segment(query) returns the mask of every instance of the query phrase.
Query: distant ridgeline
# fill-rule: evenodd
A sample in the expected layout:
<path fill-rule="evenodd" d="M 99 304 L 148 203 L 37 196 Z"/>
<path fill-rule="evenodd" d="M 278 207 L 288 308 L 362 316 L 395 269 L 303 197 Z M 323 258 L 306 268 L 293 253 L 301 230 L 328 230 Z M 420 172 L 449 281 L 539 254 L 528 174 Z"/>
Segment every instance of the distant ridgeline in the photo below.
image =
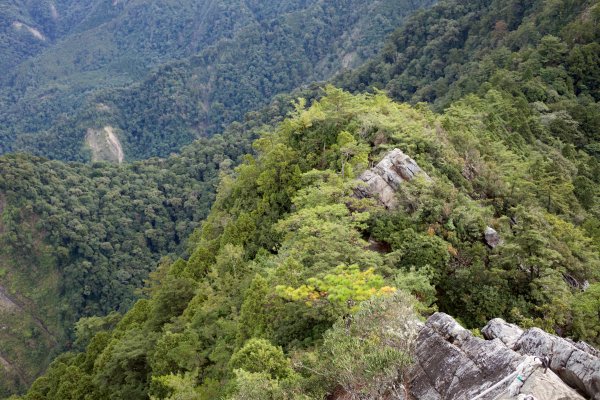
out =
<path fill-rule="evenodd" d="M 199 137 L 217 133 L 229 122 L 242 119 L 245 113 L 265 105 L 276 95 L 313 81 L 326 79 L 344 68 L 355 67 L 377 52 L 387 35 L 400 25 L 403 18 L 423 6 L 431 5 L 434 0 L 389 0 L 332 2 L 323 0 L 233 1 L 216 0 L 167 2 L 163 0 L 95 1 L 47 1 L 40 2 L 17 2 L 0 10 L 0 44 L 3 72 L 0 78 L 0 153 L 23 151 L 56 159 L 82 161 L 93 159 L 121 160 L 138 160 L 153 156 L 166 156 Z"/>
<path fill-rule="evenodd" d="M 394 33 L 378 55 L 355 71 L 350 71 L 335 79 L 336 84 L 353 91 L 384 89 L 393 99 L 415 103 L 423 101 L 431 103 L 438 112 L 470 93 L 484 95 L 492 88 L 496 89 L 501 97 L 513 101 L 523 114 L 522 121 L 531 118 L 540 120 L 550 137 L 557 138 L 600 157 L 600 21 L 600 6 L 598 0 L 544 1 L 485 0 L 473 2 L 443 1 L 429 9 L 420 12 Z M 542 132 L 525 130 L 522 124 L 518 133 L 527 140 L 541 139 Z"/>

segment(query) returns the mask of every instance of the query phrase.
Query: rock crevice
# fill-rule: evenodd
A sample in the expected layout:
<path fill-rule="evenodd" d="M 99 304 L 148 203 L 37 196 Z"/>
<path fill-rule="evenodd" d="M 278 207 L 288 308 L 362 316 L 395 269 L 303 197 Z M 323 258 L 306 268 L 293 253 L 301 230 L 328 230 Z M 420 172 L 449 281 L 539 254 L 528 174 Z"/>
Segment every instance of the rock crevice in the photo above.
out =
<path fill-rule="evenodd" d="M 578 389 L 585 395 L 596 400 L 596 392 L 585 390 L 564 374 L 552 367 L 546 370 L 542 363 L 543 354 L 532 350 L 543 348 L 544 343 L 540 343 L 539 329 L 534 328 L 527 331 L 498 319 L 492 320 L 483 330 L 486 339 L 475 337 L 470 331 L 465 329 L 452 318 L 444 313 L 437 313 L 430 317 L 420 332 L 415 353 L 415 365 L 409 374 L 408 388 L 413 399 L 436 400 L 440 399 L 465 400 L 489 400 L 493 399 L 514 400 L 524 399 L 530 396 L 537 400 L 581 400 L 585 398 L 573 388 Z M 590 382 L 589 376 L 568 366 L 566 370 L 576 373 L 580 382 Z M 560 339 L 544 333 L 543 340 Z M 591 363 L 586 371 L 590 372 L 595 368 Z"/>
<path fill-rule="evenodd" d="M 529 355 L 549 359 L 549 368 L 565 382 L 591 398 L 595 400 L 600 400 L 600 361 L 597 350 L 582 342 L 578 343 L 552 335 L 538 328 L 532 328 L 524 332 L 519 328 L 500 319 L 494 319 L 488 323 L 482 331 L 486 338 L 493 339 L 498 339 L 505 343 L 507 347 L 523 355 Z"/>

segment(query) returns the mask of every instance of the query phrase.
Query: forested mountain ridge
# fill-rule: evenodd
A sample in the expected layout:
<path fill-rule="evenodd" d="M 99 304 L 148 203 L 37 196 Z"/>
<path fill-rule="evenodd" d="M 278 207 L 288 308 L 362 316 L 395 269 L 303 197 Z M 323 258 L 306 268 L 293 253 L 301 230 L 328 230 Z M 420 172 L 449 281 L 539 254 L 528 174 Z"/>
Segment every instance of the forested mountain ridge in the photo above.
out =
<path fill-rule="evenodd" d="M 267 104 L 276 94 L 289 91 L 303 84 L 327 78 L 343 67 L 356 66 L 373 54 L 388 33 L 398 26 L 405 17 L 419 7 L 431 4 L 431 0 L 379 0 L 367 3 L 355 0 L 332 2 L 317 0 L 294 2 L 280 0 L 272 2 L 234 1 L 169 2 L 150 0 L 121 1 L 98 0 L 95 6 L 89 8 L 76 29 L 40 54 L 15 67 L 1 78 L 0 152 L 22 150 L 52 158 L 82 161 L 91 159 L 85 140 L 90 131 L 110 127 L 120 139 L 126 158 L 132 160 L 155 156 L 165 156 L 200 136 L 217 132 L 227 123 L 241 119 L 245 113 Z"/>
<path fill-rule="evenodd" d="M 597 198 L 588 213 L 573 192 L 574 171 L 600 168 L 597 159 L 560 143 L 555 148 L 537 141 L 516 141 L 510 123 L 520 115 L 510 99 L 498 104 L 499 92 L 491 88 L 485 97 L 469 96 L 438 116 L 422 106 L 416 108 L 392 102 L 384 95 L 354 95 L 329 87 L 325 97 L 308 107 L 301 99 L 292 115 L 253 143 L 258 156 L 246 158 L 233 174 L 223 176 L 217 198 L 207 219 L 191 238 L 191 257 L 160 266 L 148 283 L 145 297 L 117 322 L 118 317 L 84 319 L 78 323 L 79 342 L 88 343 L 86 353 L 66 353 L 54 361 L 46 375 L 36 381 L 25 398 L 146 398 L 317 399 L 342 391 L 375 399 L 385 395 L 410 364 L 411 319 L 436 307 L 457 317 L 471 328 L 497 316 L 528 326 L 536 326 L 598 344 L 600 265 L 597 225 L 584 223 L 596 219 Z M 429 176 L 400 184 L 396 208 L 387 210 L 371 199 L 357 199 L 358 175 L 395 147 L 410 155 Z M 484 243 L 485 226 L 494 226 L 502 240 L 492 248 Z M 539 120 L 527 120 L 530 129 L 546 129 Z"/>
<path fill-rule="evenodd" d="M 466 5 L 449 0 L 411 20 L 407 26 L 423 28 L 424 37 L 395 32 L 394 42 L 415 40 L 405 51 L 390 51 L 392 63 L 381 68 L 381 57 L 355 74 L 342 75 L 336 82 L 357 91 L 385 86 L 393 96 L 416 102 L 432 76 L 420 74 L 438 58 L 451 64 L 430 74 L 455 72 L 466 86 L 439 85 L 433 97 L 435 113 L 423 102 L 413 107 L 393 102 L 381 93 L 353 95 L 330 87 L 320 101 L 297 101 L 296 110 L 277 126 L 264 129 L 253 147 L 258 154 L 222 176 L 219 193 L 209 217 L 191 237 L 189 253 L 173 263 L 164 262 L 148 281 L 141 300 L 126 314 L 80 320 L 75 351 L 59 356 L 24 398 L 173 398 L 296 399 L 351 394 L 380 399 L 410 365 L 410 348 L 381 345 L 414 338 L 411 320 L 438 308 L 458 318 L 466 327 L 477 328 L 494 316 L 599 345 L 600 269 L 599 163 L 595 137 L 594 46 L 599 41 L 593 23 L 595 2 L 533 2 L 531 8 L 489 0 Z M 397 195 L 398 208 L 386 211 L 373 201 L 356 199 L 357 177 L 396 147 L 413 158 L 429 176 L 401 186 Z M 449 25 L 463 28 L 456 50 L 464 46 L 467 63 L 439 41 L 439 28 Z M 494 46 L 498 19 L 507 23 L 506 39 L 523 35 L 526 45 Z M 501 242 L 493 248 L 484 241 L 486 226 L 496 229 Z M 389 82 L 403 82 L 408 76 L 415 88 L 397 93 Z M 583 61 L 579 75 L 570 62 L 571 52 Z M 184 77 L 188 68 L 184 61 L 174 71 Z M 164 79 L 159 85 L 166 94 L 173 82 Z M 415 70 L 403 69 L 404 55 Z M 579 33 L 572 43 L 566 31 Z M 247 123 L 263 114 L 251 113 Z"/>
<path fill-rule="evenodd" d="M 589 146 L 588 151 L 598 154 L 600 122 L 600 5 L 596 0 L 550 1 L 534 1 L 528 2 L 485 0 L 474 2 L 443 1 L 430 9 L 419 12 L 402 27 L 393 33 L 378 56 L 356 70 L 347 72 L 335 80 L 336 84 L 351 90 L 384 89 L 396 100 L 415 103 L 421 101 L 432 103 L 438 111 L 469 93 L 484 94 L 491 85 L 520 100 L 522 108 L 542 117 L 555 136 L 580 147 Z"/>

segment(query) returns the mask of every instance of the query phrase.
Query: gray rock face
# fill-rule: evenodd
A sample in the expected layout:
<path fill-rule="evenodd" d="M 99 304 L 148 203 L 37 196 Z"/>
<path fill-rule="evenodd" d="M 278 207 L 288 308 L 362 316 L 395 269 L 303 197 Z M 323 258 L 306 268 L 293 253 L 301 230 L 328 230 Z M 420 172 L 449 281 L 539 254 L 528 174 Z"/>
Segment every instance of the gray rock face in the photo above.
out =
<path fill-rule="evenodd" d="M 484 233 L 485 240 L 488 245 L 492 248 L 496 247 L 502 243 L 502 240 L 496 230 L 488 226 L 485 230 Z"/>
<path fill-rule="evenodd" d="M 451 317 L 442 313 L 435 313 L 427 322 L 420 332 L 415 357 L 416 363 L 409 375 L 409 390 L 414 399 L 433 400 L 443 399 L 454 400 L 489 400 L 493 399 L 518 400 L 533 396 L 536 400 L 577 399 L 585 399 L 564 382 L 559 376 L 549 369 L 545 373 L 540 360 L 530 355 L 524 355 L 511 349 L 506 343 L 514 344 L 520 328 L 497 319 L 486 331 L 490 335 L 505 335 L 505 342 L 498 338 L 487 340 L 475 337 L 471 332 L 463 328 Z"/>
<path fill-rule="evenodd" d="M 489 322 L 481 331 L 485 338 L 489 340 L 492 340 L 496 338 L 500 339 L 505 345 L 511 349 L 514 349 L 516 344 L 524 332 L 521 328 L 516 325 L 508 323 L 500 318 L 495 318 Z"/>
<path fill-rule="evenodd" d="M 542 358 L 547 356 L 550 360 L 550 369 L 558 375 L 563 381 L 576 388 L 594 400 L 600 400 L 600 359 L 596 350 L 583 343 L 575 343 L 547 333 L 538 328 L 532 328 L 521 334 L 517 341 L 514 341 L 514 333 L 507 330 L 489 327 L 501 325 L 504 321 L 498 319 L 490 321 L 484 329 L 486 337 L 497 338 L 506 343 L 511 343 L 513 346 L 506 345 L 523 355 L 536 356 Z"/>
<path fill-rule="evenodd" d="M 426 173 L 422 171 L 415 161 L 398 149 L 395 149 L 390 152 L 374 167 L 364 172 L 359 178 L 367 185 L 356 189 L 356 195 L 362 198 L 367 197 L 376 197 L 380 203 L 389 209 L 393 208 L 398 204 L 395 195 L 401 184 L 411 180 L 417 175 L 422 174 L 429 179 Z"/>

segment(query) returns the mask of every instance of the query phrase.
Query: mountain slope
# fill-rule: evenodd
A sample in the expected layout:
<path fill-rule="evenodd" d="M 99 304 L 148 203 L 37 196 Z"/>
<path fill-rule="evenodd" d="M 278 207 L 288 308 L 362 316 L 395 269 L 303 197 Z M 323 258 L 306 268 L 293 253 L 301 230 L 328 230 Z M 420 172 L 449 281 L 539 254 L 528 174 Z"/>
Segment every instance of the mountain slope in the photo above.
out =
<path fill-rule="evenodd" d="M 84 2 L 77 0 L 43 0 L 39 1 L 25 0 L 14 0 L 0 4 L 0 52 L 3 56 L 0 62 L 3 72 L 14 72 L 18 65 L 57 45 L 62 39 L 66 39 L 71 35 L 91 29 L 114 17 L 117 13 L 123 9 L 121 1 L 114 1 L 95 0 Z M 0 77 L 0 81 L 4 85 L 8 76 L 6 74 Z"/>
<path fill-rule="evenodd" d="M 55 355 L 74 346 L 74 323 L 82 316 L 104 315 L 116 310 L 126 310 L 140 295 L 137 291 L 162 258 L 186 254 L 186 241 L 191 232 L 206 215 L 214 199 L 219 176 L 241 161 L 242 156 L 251 151 L 250 144 L 264 125 L 276 123 L 290 110 L 292 96 L 279 96 L 269 106 L 243 124 L 233 123 L 220 135 L 198 140 L 167 159 L 150 159 L 132 164 L 112 165 L 104 163 L 82 164 L 68 164 L 27 155 L 0 155 L 0 318 L 4 328 L 0 332 L 0 355 L 4 376 L 0 381 L 0 396 L 21 391 L 46 368 Z M 101 132 L 110 131 L 108 126 Z"/>
<path fill-rule="evenodd" d="M 465 4 L 454 1 L 443 1 L 430 9 L 421 12 L 394 33 L 378 56 L 357 70 L 346 73 L 337 79 L 336 83 L 348 89 L 361 91 L 370 88 L 384 89 L 395 99 L 415 103 L 421 101 L 432 102 L 439 111 L 469 93 L 483 94 L 492 85 L 509 93 L 543 115 L 548 124 L 553 125 L 554 135 L 578 146 L 591 146 L 588 150 L 598 154 L 597 144 L 600 130 L 600 79 L 600 22 L 600 6 L 598 2 L 581 0 L 562 2 L 533 1 L 528 3 L 487 0 Z"/>
<path fill-rule="evenodd" d="M 111 125 L 120 130 L 126 159 L 139 159 L 151 156 L 165 156 L 200 136 L 217 132 L 227 123 L 240 119 L 245 113 L 268 103 L 276 94 L 289 91 L 303 84 L 327 78 L 344 67 L 356 66 L 373 54 L 385 36 L 401 23 L 404 17 L 432 1 L 383 0 L 367 3 L 357 1 L 331 2 L 313 0 L 299 3 L 281 0 L 273 2 L 234 1 L 173 2 L 139 0 L 120 2 L 102 1 L 92 9 L 74 31 L 37 56 L 26 61 L 1 78 L 2 94 L 0 98 L 2 152 L 24 150 L 40 155 L 67 160 L 85 160 L 91 158 L 83 148 L 86 130 Z"/>
<path fill-rule="evenodd" d="M 248 139 L 231 131 L 226 142 L 219 136 L 199 142 L 183 150 L 181 154 L 164 160 L 154 159 L 122 167 L 104 164 L 84 165 L 69 165 L 25 155 L 7 155 L 0 158 L 0 317 L 3 328 L 0 332 L 0 356 L 3 361 L 3 377 L 0 381 L 0 395 L 5 395 L 24 388 L 47 367 L 53 356 L 71 346 L 73 323 L 82 316 L 105 315 L 114 310 L 127 310 L 136 298 L 135 293 L 163 256 L 186 253 L 183 243 L 207 212 L 213 200 L 218 174 L 250 149 Z"/>
<path fill-rule="evenodd" d="M 35 382 L 25 399 L 57 399 L 73 393 L 88 393 L 91 398 L 229 398 L 233 399 L 296 398 L 315 399 L 336 393 L 349 393 L 375 399 L 385 395 L 409 364 L 415 314 L 409 305 L 426 314 L 432 306 L 454 314 L 472 328 L 495 316 L 599 343 L 597 310 L 600 273 L 599 249 L 580 222 L 591 216 L 572 192 L 578 169 L 599 163 L 584 152 L 561 155 L 562 147 L 516 141 L 508 120 L 498 124 L 498 118 L 509 112 L 513 120 L 519 113 L 509 98 L 499 107 L 497 90 L 491 89 L 485 97 L 470 96 L 441 115 L 393 102 L 383 95 L 354 95 L 329 87 L 325 97 L 308 107 L 300 100 L 294 113 L 253 144 L 258 153 L 222 179 L 217 199 L 206 221 L 191 238 L 194 248 L 189 258 L 163 265 L 152 275 L 143 298 L 111 330 L 103 320 L 81 321 L 81 339 L 89 343 L 86 352 L 65 354 L 55 361 L 46 375 Z M 373 199 L 356 197 L 356 190 L 365 185 L 356 179 L 368 165 L 379 161 L 394 147 L 409 155 L 429 176 L 404 177 L 397 188 L 396 207 L 384 208 Z M 494 226 L 502 241 L 490 247 L 485 244 L 485 226 Z M 539 121 L 529 120 L 530 129 L 545 129 Z M 390 329 L 389 321 L 399 321 L 400 330 Z M 396 291 L 409 291 L 420 303 Z M 406 347 L 390 347 L 390 343 L 406 343 Z"/>
<path fill-rule="evenodd" d="M 54 37 L 56 26 L 57 15 L 53 13 L 49 3 L 45 8 L 43 4 L 31 4 L 34 2 L 15 1 L 13 2 L 4 2 L 0 7 L 0 53 L 2 57 L 0 61 L 0 70 L 9 71 L 21 62 L 37 54 L 50 45 L 51 41 Z"/>
<path fill-rule="evenodd" d="M 499 2 L 482 2 L 466 7 L 444 1 L 437 9 L 417 15 L 408 26 L 421 27 L 424 37 L 396 33 L 394 41 L 417 39 L 402 52 L 391 51 L 391 65 L 407 56 L 415 69 L 410 73 L 386 64 L 383 75 L 368 76 L 369 66 L 359 71 L 360 79 L 379 79 L 383 86 L 400 72 L 414 84 L 414 94 L 427 87 L 429 76 L 418 75 L 431 63 L 430 53 L 450 64 L 441 73 L 457 72 L 461 87 L 443 87 L 431 98 L 444 113 L 436 115 L 423 104 L 411 107 L 394 103 L 382 95 L 354 95 L 328 88 L 326 98 L 309 106 L 300 101 L 295 112 L 275 129 L 267 129 L 254 146 L 259 155 L 223 177 L 219 196 L 206 222 L 192 237 L 191 257 L 161 266 L 148 282 L 143 299 L 117 323 L 119 315 L 81 320 L 77 329 L 79 349 L 89 343 L 86 352 L 63 354 L 32 388 L 27 398 L 64 398 L 86 392 L 93 398 L 200 397 L 263 398 L 266 392 L 273 398 L 321 398 L 326 394 L 365 390 L 375 398 L 394 385 L 386 371 L 406 368 L 406 355 L 377 345 L 392 338 L 372 327 L 388 328 L 386 320 L 414 318 L 414 312 L 397 306 L 413 301 L 399 294 L 387 298 L 393 287 L 408 291 L 418 298 L 417 310 L 426 314 L 436 307 L 459 318 L 467 327 L 475 328 L 498 315 L 527 327 L 534 326 L 599 345 L 599 203 L 600 166 L 594 124 L 596 102 L 593 91 L 595 31 L 588 27 L 571 30 L 579 35 L 571 48 L 581 53 L 580 73 L 565 59 L 567 37 L 529 37 L 530 30 L 558 34 L 568 31 L 553 16 L 563 3 L 532 4 L 532 8 L 505 7 Z M 361 171 L 382 159 L 394 147 L 411 156 L 432 180 L 415 180 L 400 187 L 394 210 L 384 210 L 368 200 L 357 201 L 352 190 Z M 171 95 L 182 91 L 166 75 L 186 76 L 190 67 L 186 60 L 165 67 L 144 84 L 161 88 L 151 93 Z M 466 63 L 440 43 L 435 30 L 447 25 L 460 25 L 466 58 L 480 61 Z M 591 3 L 571 1 L 562 21 L 588 23 L 594 9 Z M 499 14 L 507 24 L 506 38 L 524 37 L 528 45 L 495 48 L 493 41 Z M 116 107 L 96 100 L 90 110 L 114 119 Z M 156 101 L 169 115 L 187 106 L 187 102 Z M 357 90 L 356 75 L 348 74 L 337 81 Z M 496 245 L 485 240 L 488 226 L 497 230 Z M 176 133 L 178 120 L 173 118 L 164 124 Z M 375 293 L 379 299 L 356 306 Z M 145 109 L 141 106 L 129 115 L 137 115 Z M 402 315 L 389 315 L 390 310 L 400 310 Z M 442 9 L 446 19 L 436 19 Z M 262 115 L 254 112 L 247 121 Z"/>

